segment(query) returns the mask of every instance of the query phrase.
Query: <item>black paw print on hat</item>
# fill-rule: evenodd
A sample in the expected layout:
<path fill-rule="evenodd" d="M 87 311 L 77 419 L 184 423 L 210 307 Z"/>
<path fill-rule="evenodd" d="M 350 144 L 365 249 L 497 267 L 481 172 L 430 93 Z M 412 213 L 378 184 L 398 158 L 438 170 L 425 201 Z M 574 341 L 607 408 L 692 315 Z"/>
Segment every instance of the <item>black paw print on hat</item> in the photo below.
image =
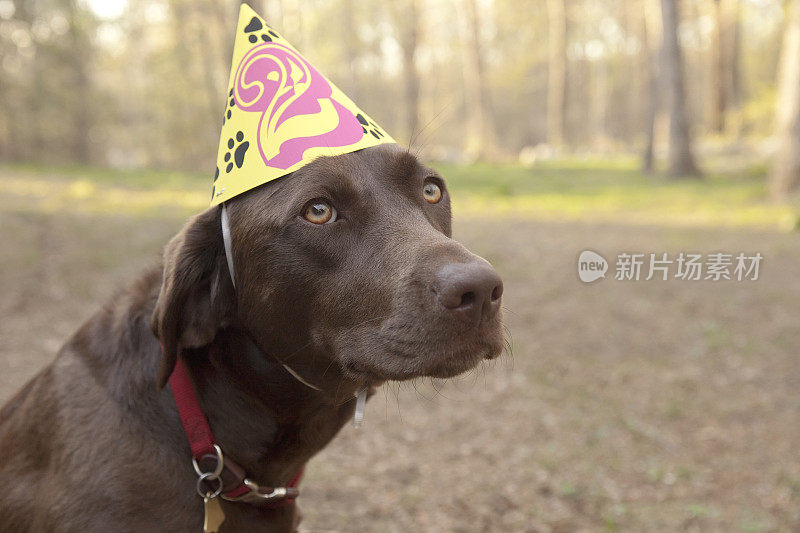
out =
<path fill-rule="evenodd" d="M 274 31 L 269 28 L 266 28 L 262 22 L 258 17 L 253 17 L 244 30 L 245 34 L 250 34 L 248 37 L 249 42 L 254 43 L 258 42 L 258 37 L 257 32 L 264 29 L 265 33 L 261 33 L 260 38 L 265 42 L 271 42 L 273 37 L 278 39 L 278 35 Z"/>
<path fill-rule="evenodd" d="M 219 167 L 216 167 L 215 170 L 214 179 L 213 181 L 211 195 L 212 199 L 214 198 L 216 191 L 216 182 L 219 176 Z"/>
<path fill-rule="evenodd" d="M 232 170 L 235 164 L 237 168 L 241 168 L 243 164 L 244 158 L 250 144 L 249 141 L 244 141 L 244 135 L 242 131 L 238 131 L 235 138 L 229 138 L 227 144 L 229 151 L 224 155 L 224 160 L 227 164 L 225 171 L 227 174 Z M 234 161 L 230 161 L 232 157 Z"/>
<path fill-rule="evenodd" d="M 385 133 L 373 122 L 364 117 L 361 113 L 356 115 L 357 119 L 362 126 L 364 134 L 370 133 L 375 139 L 380 139 L 384 137 Z"/>
<path fill-rule="evenodd" d="M 228 94 L 228 98 L 225 112 L 223 118 L 222 124 L 225 124 L 226 120 L 230 119 L 232 115 L 232 111 L 235 106 L 235 99 L 233 96 L 233 88 L 231 88 Z"/>

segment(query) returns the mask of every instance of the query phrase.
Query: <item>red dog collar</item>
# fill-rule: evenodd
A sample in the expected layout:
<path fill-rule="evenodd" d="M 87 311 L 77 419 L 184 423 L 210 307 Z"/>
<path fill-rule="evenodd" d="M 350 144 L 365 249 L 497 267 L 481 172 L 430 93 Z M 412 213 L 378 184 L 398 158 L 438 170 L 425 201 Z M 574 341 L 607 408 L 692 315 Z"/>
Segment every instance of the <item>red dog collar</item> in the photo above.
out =
<path fill-rule="evenodd" d="M 290 480 L 286 487 L 261 487 L 247 477 L 243 468 L 229 458 L 223 456 L 220 446 L 216 443 L 207 420 L 200 406 L 192 383 L 182 359 L 178 356 L 174 370 L 169 379 L 169 383 L 183 427 L 191 448 L 194 468 L 198 475 L 197 492 L 203 498 L 213 498 L 219 496 L 228 501 L 237 501 L 272 506 L 284 505 L 292 502 L 299 494 L 297 487 L 303 474 L 303 468 Z"/>

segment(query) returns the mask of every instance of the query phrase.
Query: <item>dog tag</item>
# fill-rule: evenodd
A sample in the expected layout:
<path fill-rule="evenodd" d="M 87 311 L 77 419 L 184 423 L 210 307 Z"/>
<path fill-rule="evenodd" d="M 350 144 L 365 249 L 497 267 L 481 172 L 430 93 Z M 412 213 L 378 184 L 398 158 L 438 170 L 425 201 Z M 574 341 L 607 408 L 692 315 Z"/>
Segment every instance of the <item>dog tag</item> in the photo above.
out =
<path fill-rule="evenodd" d="M 220 527 L 225 520 L 225 516 L 219 501 L 219 498 L 212 498 L 204 497 L 204 533 L 217 533 Z"/>

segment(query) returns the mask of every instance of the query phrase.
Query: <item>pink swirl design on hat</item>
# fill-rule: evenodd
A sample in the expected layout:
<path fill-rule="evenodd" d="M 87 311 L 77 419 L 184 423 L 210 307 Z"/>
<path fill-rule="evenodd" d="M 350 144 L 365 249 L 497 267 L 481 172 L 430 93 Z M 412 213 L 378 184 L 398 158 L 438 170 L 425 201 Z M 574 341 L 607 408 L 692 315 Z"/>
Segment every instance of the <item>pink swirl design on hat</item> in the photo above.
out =
<path fill-rule="evenodd" d="M 352 112 L 334 98 L 331 85 L 313 66 L 294 50 L 282 44 L 270 42 L 256 46 L 247 52 L 238 65 L 234 79 L 235 105 L 244 111 L 262 113 L 259 122 L 257 144 L 262 158 L 267 166 L 284 170 L 301 161 L 306 150 L 316 147 L 336 147 L 352 145 L 363 137 L 362 126 Z M 309 134 L 301 137 L 291 137 L 290 128 Z"/>

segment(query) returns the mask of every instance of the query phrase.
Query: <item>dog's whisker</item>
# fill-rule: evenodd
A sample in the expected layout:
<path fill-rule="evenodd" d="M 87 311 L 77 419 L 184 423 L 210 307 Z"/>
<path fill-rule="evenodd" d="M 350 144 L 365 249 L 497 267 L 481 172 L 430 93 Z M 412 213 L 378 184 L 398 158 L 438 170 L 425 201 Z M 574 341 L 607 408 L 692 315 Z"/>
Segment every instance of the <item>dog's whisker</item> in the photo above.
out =
<path fill-rule="evenodd" d="M 333 365 L 336 361 L 334 358 L 331 358 L 329 363 L 326 367 L 322 374 L 323 377 L 326 376 L 326 375 L 328 371 Z"/>
<path fill-rule="evenodd" d="M 421 377 L 414 381 L 418 381 L 422 386 L 423 384 L 423 389 L 420 393 L 422 397 L 425 401 L 432 401 L 435 397 L 436 396 L 430 397 L 429 397 L 425 394 L 425 390 L 428 388 L 424 386 L 425 384 L 425 376 Z M 416 384 L 414 388 L 417 388 Z"/>
<path fill-rule="evenodd" d="M 416 141 L 426 130 L 430 126 L 452 105 L 453 101 L 452 99 L 443 105 L 441 109 L 415 134 L 411 138 L 408 145 L 409 149 L 413 146 Z M 435 129 L 430 133 L 435 133 Z"/>
<path fill-rule="evenodd" d="M 338 398 L 342 383 L 342 380 L 339 380 L 338 382 L 334 396 L 334 398 Z"/>
<path fill-rule="evenodd" d="M 411 383 L 411 384 L 415 392 L 416 398 L 419 399 L 421 398 L 420 390 L 419 392 L 417 385 L 417 380 L 412 378 Z M 425 396 L 421 397 L 424 398 L 424 397 Z"/>
<path fill-rule="evenodd" d="M 449 399 L 436 384 L 436 380 L 432 378 L 431 379 L 431 384 L 432 388 L 436 391 L 437 395 L 442 397 L 446 399 Z"/>
<path fill-rule="evenodd" d="M 387 391 L 389 387 L 384 387 L 386 388 L 382 388 L 383 398 L 384 396 L 384 412 L 385 420 L 388 420 L 389 399 L 388 396 Z"/>
<path fill-rule="evenodd" d="M 399 395 L 400 393 L 400 383 L 396 384 L 398 385 L 395 390 L 395 395 L 397 412 L 400 419 L 401 423 L 404 422 L 404 421 L 401 410 L 400 403 Z"/>

